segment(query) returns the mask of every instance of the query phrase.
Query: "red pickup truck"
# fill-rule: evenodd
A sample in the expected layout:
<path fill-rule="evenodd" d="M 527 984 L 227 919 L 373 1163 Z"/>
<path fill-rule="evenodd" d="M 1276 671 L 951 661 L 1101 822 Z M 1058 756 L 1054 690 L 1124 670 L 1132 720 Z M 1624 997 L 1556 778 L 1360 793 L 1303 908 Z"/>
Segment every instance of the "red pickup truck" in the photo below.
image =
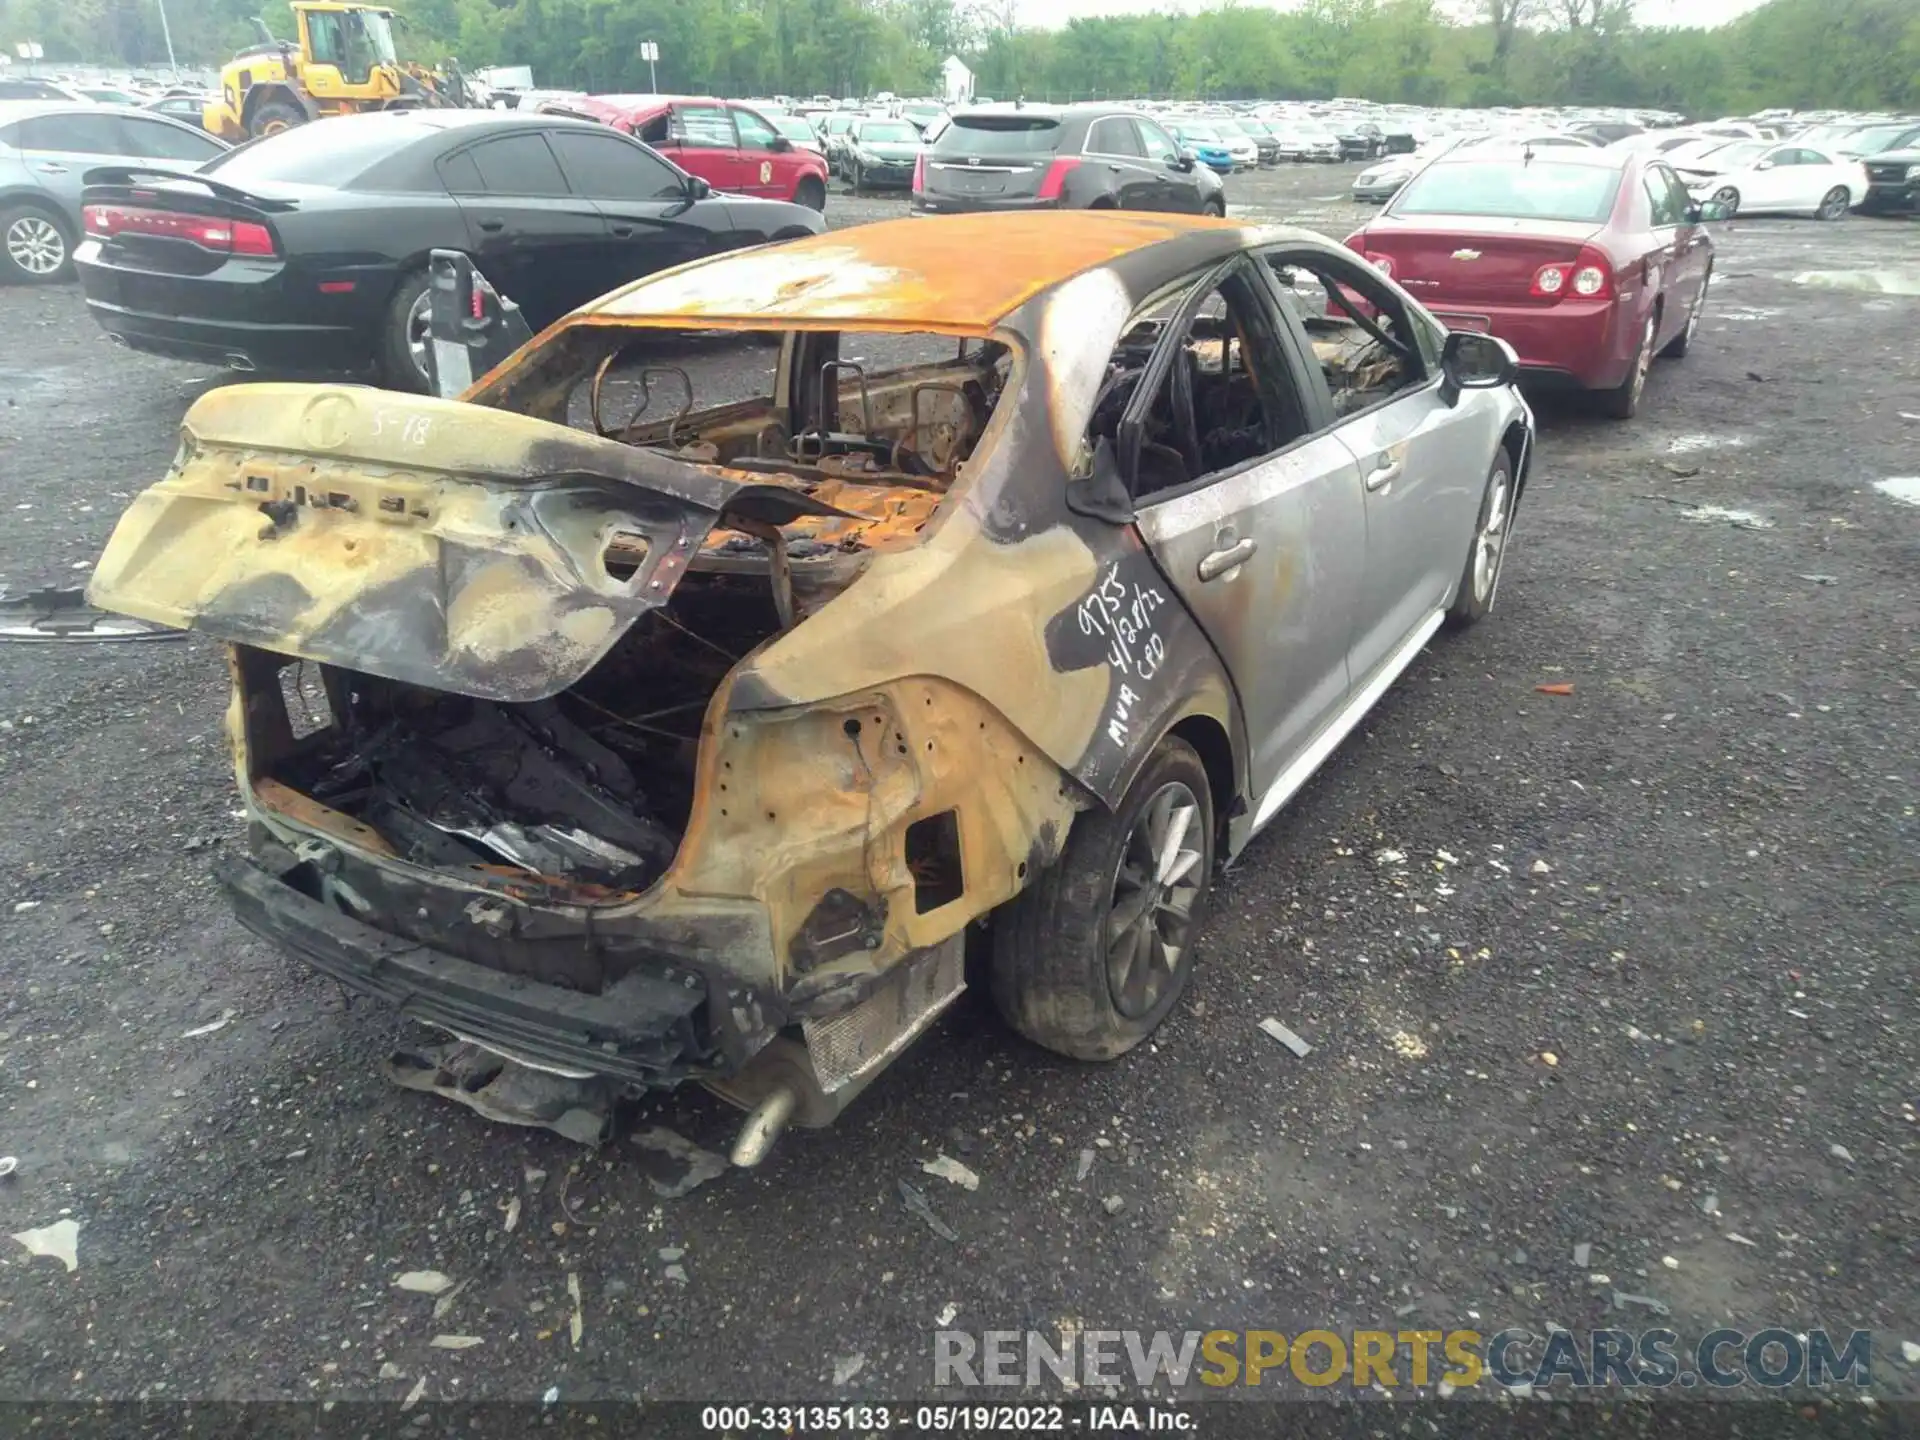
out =
<path fill-rule="evenodd" d="M 827 166 L 820 153 L 796 146 L 758 112 L 733 100 L 643 94 L 583 96 L 544 102 L 540 110 L 599 121 L 631 135 L 720 191 L 790 201 L 824 211 L 827 191 Z"/>

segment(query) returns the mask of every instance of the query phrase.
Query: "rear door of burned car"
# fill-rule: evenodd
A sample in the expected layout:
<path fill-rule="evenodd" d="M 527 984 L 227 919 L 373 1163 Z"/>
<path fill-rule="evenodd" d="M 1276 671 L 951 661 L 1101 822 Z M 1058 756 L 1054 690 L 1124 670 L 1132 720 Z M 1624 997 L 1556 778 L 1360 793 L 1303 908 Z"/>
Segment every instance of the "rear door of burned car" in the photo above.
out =
<path fill-rule="evenodd" d="M 1133 385 L 1116 435 L 1115 458 L 1129 485 L 1138 529 L 1167 579 L 1223 658 L 1239 697 L 1249 746 L 1248 767 L 1254 793 L 1266 793 L 1348 698 L 1347 642 L 1364 549 L 1364 515 L 1355 458 L 1336 438 L 1312 433 L 1314 415 L 1292 379 L 1282 315 L 1251 261 L 1243 258 L 1203 274 L 1134 320 L 1129 333 L 1156 319 L 1161 325 L 1154 351 L 1136 382 L 1123 356 L 1108 387 Z"/>
<path fill-rule="evenodd" d="M 1483 392 L 1445 393 L 1438 361 L 1442 335 L 1437 326 L 1352 253 L 1279 244 L 1259 252 L 1296 341 L 1290 352 L 1301 361 L 1296 381 L 1323 416 L 1324 434 L 1346 447 L 1358 466 L 1365 511 L 1364 565 L 1353 615 L 1349 660 L 1352 682 L 1360 688 L 1391 663 L 1419 628 L 1433 624 L 1459 574 L 1500 435 L 1497 410 Z"/>

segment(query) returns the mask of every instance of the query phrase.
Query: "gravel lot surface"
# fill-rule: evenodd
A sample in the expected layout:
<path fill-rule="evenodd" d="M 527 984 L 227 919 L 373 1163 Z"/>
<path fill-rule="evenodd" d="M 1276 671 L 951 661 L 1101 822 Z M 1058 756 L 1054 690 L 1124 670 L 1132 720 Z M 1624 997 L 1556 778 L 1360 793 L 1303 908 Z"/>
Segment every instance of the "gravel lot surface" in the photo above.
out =
<path fill-rule="evenodd" d="M 1608 1308 L 1615 1290 L 1655 1298 L 1688 1339 L 1716 1326 L 1872 1329 L 1876 1394 L 1920 1397 L 1900 1342 L 1920 1342 L 1920 821 L 1920 510 L 1875 486 L 1920 471 L 1920 299 L 1803 283 L 1804 271 L 1920 272 L 1914 225 L 1854 218 L 1840 224 L 1748 219 L 1723 228 L 1711 306 L 1692 356 L 1656 365 L 1641 419 L 1623 426 L 1542 401 L 1540 451 L 1495 616 L 1463 637 L 1439 640 L 1221 885 L 1191 992 L 1153 1044 L 1110 1067 L 1073 1065 L 1019 1042 L 970 994 L 830 1131 L 789 1134 L 766 1165 L 663 1200 L 649 1181 L 650 1153 L 624 1138 L 597 1154 L 389 1086 L 379 1068 L 400 1027 L 242 933 L 207 876 L 241 832 L 220 726 L 227 684 L 213 645 L 0 647 L 0 1150 L 20 1165 L 0 1186 L 0 1233 L 78 1221 L 78 1272 L 0 1239 L 0 1396 L 380 1399 L 430 1397 L 882 1398 L 925 1393 L 938 1319 L 959 1328 L 1648 1327 L 1651 1311 Z M 223 377 L 112 349 L 69 286 L 0 292 L 0 585 L 80 583 L 126 499 L 164 472 L 184 406 Z M 1235 178 L 1232 213 L 1346 233 L 1368 214 L 1343 200 L 1354 166 Z M 724 1151 L 738 1116 L 693 1091 L 631 1116 Z M 440 1270 L 462 1287 L 446 1306 L 393 1284 L 407 1270 Z M 834 196 L 836 224 L 905 212 L 902 199 Z M 979 1173 L 975 1192 L 919 1171 L 943 1152 Z M 900 1180 L 917 1185 L 957 1241 L 902 1208 Z M 1314 1046 L 1299 1059 L 1256 1028 L 1276 1016 Z"/>

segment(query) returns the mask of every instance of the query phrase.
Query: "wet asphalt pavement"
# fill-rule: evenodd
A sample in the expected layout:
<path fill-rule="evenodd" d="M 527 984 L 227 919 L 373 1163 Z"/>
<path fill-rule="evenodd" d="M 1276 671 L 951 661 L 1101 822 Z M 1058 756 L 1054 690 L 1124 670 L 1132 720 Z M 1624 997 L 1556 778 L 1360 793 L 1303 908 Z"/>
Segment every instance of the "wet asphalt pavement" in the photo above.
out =
<path fill-rule="evenodd" d="M 1112 1066 L 1074 1065 L 1018 1041 L 970 994 L 830 1131 L 790 1133 L 765 1166 L 662 1200 L 647 1179 L 651 1155 L 624 1137 L 598 1154 L 390 1086 L 379 1071 L 400 1027 L 243 934 L 214 893 L 209 864 L 241 839 L 220 722 L 227 687 L 216 648 L 198 641 L 118 647 L 0 646 L 0 1145 L 20 1166 L 0 1187 L 0 1233 L 78 1220 L 78 1272 L 0 1240 L 0 1396 L 325 1399 L 589 1396 L 720 1399 L 907 1397 L 928 1391 L 936 1321 L 962 1329 L 1648 1326 L 1654 1313 L 1613 1293 L 1656 1299 L 1684 1338 L 1718 1326 L 1873 1330 L 1875 1394 L 1920 1396 L 1902 1341 L 1920 1343 L 1920 821 L 1920 512 L 1874 484 L 1920 473 L 1920 299 L 1796 284 L 1802 271 L 1920 268 L 1920 229 L 1856 217 L 1840 224 L 1748 219 L 1723 228 L 1711 306 L 1692 356 L 1656 364 L 1641 419 L 1623 425 L 1543 404 L 1540 451 L 1493 618 L 1431 648 L 1220 886 L 1191 991 L 1154 1042 Z M 79 584 L 126 499 L 165 471 L 183 407 L 221 376 L 112 349 L 69 287 L 0 291 L 0 585 Z M 1366 213 L 1340 199 L 1353 167 L 1236 178 L 1233 212 L 1346 234 Z M 628 1116 L 724 1151 L 738 1115 L 692 1091 Z M 403 1270 L 441 1270 L 461 1287 L 447 1304 L 393 1287 Z M 904 212 L 900 199 L 833 197 L 836 223 Z M 941 1153 L 979 1173 L 973 1192 L 919 1170 Z M 1312 1042 L 1300 1059 L 1256 1028 L 1274 1016 Z M 902 1206 L 901 1179 L 920 1189 L 954 1241 Z"/>

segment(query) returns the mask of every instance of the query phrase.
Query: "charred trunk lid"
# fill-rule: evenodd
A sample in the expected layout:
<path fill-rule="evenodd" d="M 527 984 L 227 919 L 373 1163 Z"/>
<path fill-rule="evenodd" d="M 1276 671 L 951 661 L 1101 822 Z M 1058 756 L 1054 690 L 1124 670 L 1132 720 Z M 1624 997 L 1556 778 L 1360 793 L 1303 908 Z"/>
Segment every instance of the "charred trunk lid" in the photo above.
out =
<path fill-rule="evenodd" d="M 185 415 L 180 452 L 168 477 L 136 498 L 115 528 L 88 590 L 94 605 L 157 623 L 425 687 L 503 702 L 544 700 L 580 680 L 643 614 L 665 603 L 709 532 L 728 518 L 782 525 L 804 514 L 842 513 L 784 485 L 740 482 L 711 469 L 526 416 L 457 402 L 350 386 L 264 384 L 227 387 L 203 396 Z"/>

